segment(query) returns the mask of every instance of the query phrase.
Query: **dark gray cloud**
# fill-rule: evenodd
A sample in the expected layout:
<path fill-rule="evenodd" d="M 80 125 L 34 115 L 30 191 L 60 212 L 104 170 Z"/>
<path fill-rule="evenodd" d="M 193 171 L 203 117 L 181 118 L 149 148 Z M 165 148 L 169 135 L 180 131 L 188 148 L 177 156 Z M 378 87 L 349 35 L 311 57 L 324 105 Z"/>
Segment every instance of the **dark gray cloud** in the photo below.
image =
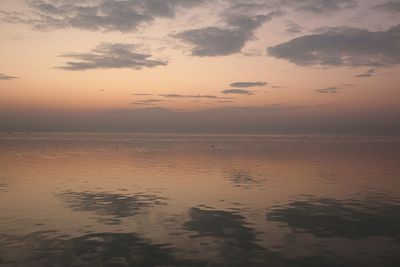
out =
<path fill-rule="evenodd" d="M 248 41 L 254 38 L 254 31 L 264 23 L 281 14 L 280 12 L 272 12 L 266 15 L 250 15 L 224 14 L 226 27 L 208 27 L 184 31 L 175 35 L 175 37 L 187 43 L 192 46 L 191 50 L 191 54 L 195 56 L 205 57 L 208 56 L 225 56 L 240 52 L 246 43 Z"/>
<path fill-rule="evenodd" d="M 340 90 L 343 90 L 339 87 L 328 87 L 330 88 L 316 89 L 316 92 L 326 94 L 334 94 L 340 92 Z"/>
<path fill-rule="evenodd" d="M 264 86 L 268 84 L 267 82 L 234 82 L 236 83 L 231 83 L 230 85 L 231 87 L 244 88 L 255 87 L 259 87 Z"/>
<path fill-rule="evenodd" d="M 16 79 L 19 77 L 5 75 L 5 74 L 0 73 L 0 80 L 11 80 Z"/>
<path fill-rule="evenodd" d="M 290 8 L 294 9 L 298 11 L 306 12 L 314 14 L 324 14 L 336 12 L 351 8 L 357 7 L 357 0 L 282 0 L 276 1 L 278 0 L 266 0 L 267 4 L 274 7 L 286 8 Z"/>
<path fill-rule="evenodd" d="M 387 11 L 393 13 L 400 13 L 400 0 L 391 0 L 384 3 L 375 6 L 378 8 L 382 10 Z"/>
<path fill-rule="evenodd" d="M 150 22 L 158 18 L 173 18 L 179 9 L 190 8 L 201 4 L 208 0 L 126 0 L 122 1 L 118 0 L 100 0 L 96 1 L 88 0 L 79 1 L 63 0 L 25 0 L 26 3 L 30 9 L 30 13 L 24 14 L 13 12 L 3 12 L 1 20 L 16 23 L 23 23 L 31 25 L 35 28 L 41 30 L 56 28 L 67 28 L 69 27 L 97 31 L 114 31 L 127 32 L 137 30 L 142 24 Z"/>
<path fill-rule="evenodd" d="M 236 89 L 228 89 L 223 91 L 220 93 L 225 94 L 232 94 L 249 95 L 253 95 L 253 92 L 249 91 L 250 90 Z"/>
<path fill-rule="evenodd" d="M 373 76 L 375 73 L 375 69 L 370 69 L 365 72 L 357 75 L 354 77 L 361 78 L 367 78 Z"/>
<path fill-rule="evenodd" d="M 232 5 L 227 10 L 233 11 L 240 12 L 244 14 L 251 12 L 263 10 L 281 10 L 285 12 L 292 10 L 296 12 L 307 13 L 313 15 L 325 15 L 337 12 L 348 9 L 355 8 L 357 5 L 357 0 L 234 0 Z"/>
<path fill-rule="evenodd" d="M 273 57 L 284 59 L 301 66 L 312 65 L 341 66 L 371 66 L 375 67 L 382 66 L 391 66 L 400 64 L 400 24 L 390 28 L 386 31 L 373 32 L 363 29 L 347 27 L 329 28 L 320 33 L 299 37 L 273 47 L 268 48 L 268 54 Z"/>
<path fill-rule="evenodd" d="M 216 99 L 219 97 L 212 95 L 190 95 L 174 94 L 160 94 L 159 96 L 165 97 L 168 98 L 203 98 L 212 99 Z"/>
<path fill-rule="evenodd" d="M 162 60 L 152 59 L 150 54 L 135 51 L 139 50 L 137 46 L 130 44 L 124 44 L 116 43 L 112 44 L 108 43 L 104 43 L 87 53 L 71 53 L 62 55 L 62 57 L 74 59 L 73 60 L 66 62 L 64 66 L 58 67 L 60 69 L 77 71 L 93 69 L 125 68 L 139 69 L 167 65 L 167 62 Z"/>

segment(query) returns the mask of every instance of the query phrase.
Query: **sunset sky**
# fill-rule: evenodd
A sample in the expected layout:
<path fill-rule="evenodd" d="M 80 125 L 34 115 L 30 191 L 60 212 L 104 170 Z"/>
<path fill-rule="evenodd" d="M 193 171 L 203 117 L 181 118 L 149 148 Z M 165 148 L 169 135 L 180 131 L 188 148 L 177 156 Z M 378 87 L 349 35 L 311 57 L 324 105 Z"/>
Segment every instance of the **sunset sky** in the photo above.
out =
<path fill-rule="evenodd" d="M 44 131 L 49 130 L 70 131 L 151 131 L 305 133 L 374 133 L 385 134 L 400 133 L 400 0 L 162 0 L 0 0 L 0 131 Z"/>

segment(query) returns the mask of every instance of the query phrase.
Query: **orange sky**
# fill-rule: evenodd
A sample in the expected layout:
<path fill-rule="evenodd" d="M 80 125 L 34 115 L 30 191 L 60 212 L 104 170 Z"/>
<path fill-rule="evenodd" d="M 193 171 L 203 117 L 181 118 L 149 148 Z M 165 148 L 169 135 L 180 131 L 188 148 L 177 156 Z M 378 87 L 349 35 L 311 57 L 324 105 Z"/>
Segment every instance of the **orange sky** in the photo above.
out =
<path fill-rule="evenodd" d="M 298 111 L 303 119 L 312 118 L 321 114 L 347 117 L 366 116 L 399 118 L 400 80 L 399 12 L 389 8 L 386 0 L 377 1 L 334 0 L 327 4 L 323 0 L 277 1 L 266 0 L 250 1 L 217 0 L 166 1 L 161 4 L 150 0 L 108 1 L 2 0 L 0 4 L 0 54 L 0 110 L 3 114 L 31 112 L 92 112 L 162 107 L 177 111 L 184 110 L 191 111 L 224 108 L 263 107 L 280 104 L 289 107 L 307 106 L 311 108 Z M 249 85 L 237 87 L 231 84 L 244 82 Z M 78 7 L 86 7 L 91 13 L 83 13 Z M 376 48 L 375 38 L 380 42 Z"/>

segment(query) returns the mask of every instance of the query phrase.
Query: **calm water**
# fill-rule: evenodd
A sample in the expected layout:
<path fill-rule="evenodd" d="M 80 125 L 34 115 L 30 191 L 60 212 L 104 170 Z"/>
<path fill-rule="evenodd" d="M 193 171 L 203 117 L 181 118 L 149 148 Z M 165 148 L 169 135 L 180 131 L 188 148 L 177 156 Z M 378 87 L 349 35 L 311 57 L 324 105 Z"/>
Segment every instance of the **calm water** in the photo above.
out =
<path fill-rule="evenodd" d="M 0 136 L 0 266 L 238 266 L 375 266 L 400 266 L 400 138 L 276 136 L 165 135 L 93 134 L 2 134 Z"/>

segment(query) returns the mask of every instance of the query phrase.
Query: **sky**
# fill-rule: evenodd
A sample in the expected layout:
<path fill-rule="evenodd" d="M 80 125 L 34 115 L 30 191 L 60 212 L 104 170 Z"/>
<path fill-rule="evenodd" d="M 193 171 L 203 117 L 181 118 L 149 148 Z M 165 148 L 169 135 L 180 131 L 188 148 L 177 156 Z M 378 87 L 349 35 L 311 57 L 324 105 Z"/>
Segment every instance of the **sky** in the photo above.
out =
<path fill-rule="evenodd" d="M 400 134 L 400 0 L 134 0 L 0 0 L 0 131 L 106 131 L 265 133 Z"/>

